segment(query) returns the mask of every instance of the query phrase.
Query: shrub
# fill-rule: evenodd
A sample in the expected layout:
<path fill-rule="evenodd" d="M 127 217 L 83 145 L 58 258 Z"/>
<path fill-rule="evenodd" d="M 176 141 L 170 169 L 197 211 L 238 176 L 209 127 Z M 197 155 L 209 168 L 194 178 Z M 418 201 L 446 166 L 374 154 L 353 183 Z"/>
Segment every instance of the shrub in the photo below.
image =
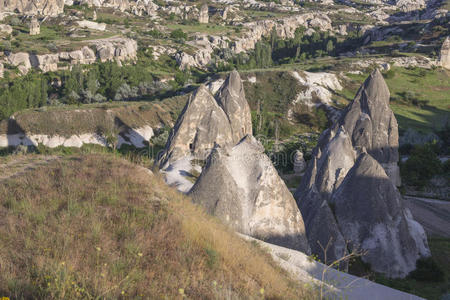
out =
<path fill-rule="evenodd" d="M 385 73 L 384 76 L 387 79 L 391 79 L 395 77 L 396 73 L 394 69 L 391 69 Z"/>
<path fill-rule="evenodd" d="M 19 18 L 15 17 L 12 17 L 10 20 L 9 24 L 12 26 L 18 26 L 22 23 Z"/>
<path fill-rule="evenodd" d="M 187 34 L 182 31 L 184 30 L 180 29 L 176 29 L 174 30 L 170 33 L 170 37 L 174 39 L 182 39 L 186 40 L 187 38 Z"/>
<path fill-rule="evenodd" d="M 410 185 L 419 187 L 423 187 L 428 184 L 429 180 L 435 175 L 441 173 L 442 169 L 442 165 L 438 157 L 437 152 L 437 145 L 429 143 L 424 145 L 416 145 L 411 152 L 411 155 L 407 161 L 403 164 L 401 164 L 401 171 L 402 177 L 406 183 Z"/>
<path fill-rule="evenodd" d="M 416 270 L 412 271 L 409 275 L 410 278 L 415 279 L 419 281 L 439 282 L 444 280 L 444 273 L 434 260 L 430 257 L 424 258 L 419 259 L 416 263 Z"/>

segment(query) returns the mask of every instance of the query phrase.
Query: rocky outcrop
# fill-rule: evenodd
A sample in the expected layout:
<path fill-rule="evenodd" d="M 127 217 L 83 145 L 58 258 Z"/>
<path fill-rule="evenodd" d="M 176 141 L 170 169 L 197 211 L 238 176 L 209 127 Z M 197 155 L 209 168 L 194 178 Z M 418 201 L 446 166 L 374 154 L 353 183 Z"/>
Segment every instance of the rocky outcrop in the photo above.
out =
<path fill-rule="evenodd" d="M 426 3 L 425 0 L 397 0 L 395 5 L 402 11 L 404 12 L 408 12 L 420 10 L 424 9 L 426 7 Z"/>
<path fill-rule="evenodd" d="M 20 52 L 13 54 L 13 53 L 7 56 L 7 59 L 8 63 L 12 65 L 17 67 L 19 71 L 22 75 L 26 74 L 31 69 L 31 65 L 30 61 L 29 54 L 24 52 Z"/>
<path fill-rule="evenodd" d="M 323 259 L 323 249 L 315 245 L 318 240 L 323 247 L 330 241 L 328 257 L 338 258 L 345 254 L 346 248 L 345 240 L 350 240 L 350 246 L 357 246 L 372 253 L 361 258 L 372 265 L 378 264 L 376 270 L 392 277 L 403 277 L 415 268 L 415 261 L 421 256 L 429 255 L 429 251 L 420 225 L 412 220 L 408 211 L 404 207 L 396 186 L 400 184 L 400 179 L 398 165 L 398 129 L 396 120 L 389 106 L 389 90 L 380 72 L 376 70 L 367 79 L 360 88 L 352 103 L 347 106 L 339 120 L 329 129 L 322 134 L 314 151 L 305 176 L 295 194 L 296 199 L 305 221 L 308 237 L 312 250 Z M 359 220 L 365 225 L 358 227 L 352 220 Z M 391 249 L 396 254 L 389 253 L 386 249 Z M 379 264 L 386 259 L 389 264 Z M 403 226 L 400 230 L 396 226 Z"/>
<path fill-rule="evenodd" d="M 218 103 L 228 117 L 231 126 L 232 136 L 232 140 L 234 144 L 240 141 L 244 136 L 252 134 L 252 127 L 250 107 L 247 102 L 242 81 L 238 72 L 234 69 L 230 74 L 222 86 L 219 90 L 216 98 Z"/>
<path fill-rule="evenodd" d="M 305 233 L 305 228 L 301 215 L 291 194 L 273 166 L 270 160 L 264 153 L 264 147 L 252 136 L 247 136 L 233 148 L 221 147 L 216 147 L 209 157 L 201 175 L 189 193 L 195 203 L 202 205 L 211 214 L 216 216 L 236 231 L 279 245 L 309 253 L 309 248 Z"/>
<path fill-rule="evenodd" d="M 111 39 L 103 39 L 91 41 L 91 46 L 95 48 L 95 52 L 90 47 L 85 46 L 79 50 L 68 52 L 62 52 L 54 54 L 46 54 L 40 55 L 30 54 L 22 52 L 18 53 L 11 53 L 7 58 L 9 64 L 17 67 L 22 75 L 26 74 L 32 67 L 40 70 L 44 72 L 57 71 L 59 68 L 60 63 L 68 63 L 69 65 L 82 64 L 91 64 L 98 60 L 102 62 L 109 61 L 115 61 L 120 62 L 128 60 L 135 60 L 137 53 L 137 42 L 133 40 L 125 38 L 115 38 Z"/>
<path fill-rule="evenodd" d="M 440 53 L 440 61 L 439 59 L 440 64 L 442 67 L 450 70 L 450 37 L 447 37 L 442 45 Z"/>
<path fill-rule="evenodd" d="M 331 200 L 335 207 L 335 215 L 343 236 L 350 241 L 349 247 L 360 247 L 368 253 L 361 259 L 370 264 L 373 271 L 387 274 L 391 277 L 403 277 L 416 268 L 416 260 L 422 256 L 429 256 L 430 252 L 427 246 L 427 239 L 423 228 L 412 217 L 409 210 L 405 208 L 400 193 L 393 184 L 380 164 L 370 155 L 363 148 L 353 167 L 348 173 L 345 179 L 334 194 Z"/>
<path fill-rule="evenodd" d="M 20 14 L 29 15 L 36 15 L 55 16 L 59 14 L 63 13 L 64 7 L 64 0 L 26 0 L 22 1 L 16 0 L 12 0 L 8 1 L 0 1 L 0 12 L 16 12 Z"/>
<path fill-rule="evenodd" d="M 39 35 L 40 33 L 40 25 L 39 21 L 35 18 L 32 18 L 32 19 L 29 25 L 29 34 L 32 35 Z"/>
<path fill-rule="evenodd" d="M 301 85 L 307 88 L 299 94 L 293 104 L 300 102 L 312 106 L 319 104 L 330 104 L 332 100 L 332 92 L 342 90 L 342 86 L 340 83 L 338 78 L 335 74 L 323 72 L 316 72 L 314 73 L 305 71 L 300 73 L 296 71 L 291 72 L 291 74 Z"/>
<path fill-rule="evenodd" d="M 211 61 L 212 56 L 215 50 L 223 50 L 230 51 L 235 54 L 254 49 L 256 43 L 264 36 L 269 36 L 274 28 L 280 38 L 293 38 L 295 35 L 295 31 L 298 27 L 303 26 L 310 29 L 311 34 L 317 29 L 323 31 L 332 31 L 332 25 L 331 20 L 325 13 L 305 13 L 297 15 L 275 20 L 270 19 L 253 22 L 244 23 L 243 28 L 245 31 L 242 37 L 235 38 L 232 40 L 226 36 L 214 36 L 202 34 L 197 34 L 193 41 L 189 41 L 188 44 L 196 48 L 195 54 L 191 55 L 184 52 L 177 53 L 175 57 L 182 70 L 189 67 L 205 68 Z"/>
<path fill-rule="evenodd" d="M 8 35 L 12 33 L 13 30 L 11 26 L 9 25 L 4 24 L 0 24 L 0 34 L 4 34 Z"/>
<path fill-rule="evenodd" d="M 223 146 L 228 145 L 232 142 L 232 132 L 228 117 L 205 86 L 201 85 L 194 94 L 191 95 L 188 101 L 176 123 L 168 139 L 164 153 L 160 161 L 160 167 L 164 169 L 168 166 L 170 162 L 174 162 L 179 159 L 188 156 L 192 156 L 198 159 L 206 159 L 212 149 L 218 144 Z"/>
<path fill-rule="evenodd" d="M 381 164 L 386 167 L 388 174 L 392 181 L 396 186 L 400 186 L 400 179 L 399 170 L 396 166 L 399 158 L 398 153 L 398 127 L 397 122 L 393 113 L 389 106 L 390 95 L 389 90 L 380 72 L 376 69 L 368 78 L 360 88 L 354 100 L 346 109 L 339 123 L 345 128 L 346 132 L 351 136 L 352 144 L 356 149 L 365 147 L 370 155 L 371 155 Z"/>
<path fill-rule="evenodd" d="M 105 137 L 97 133 L 84 133 L 68 136 L 57 135 L 35 134 L 16 133 L 12 134 L 0 134 L 0 147 L 16 147 L 20 145 L 29 146 L 37 146 L 40 144 L 49 148 L 53 148 L 61 146 L 66 147 L 74 147 L 79 148 L 86 144 L 94 144 L 104 146 L 109 146 Z M 119 148 L 123 145 L 131 145 L 137 148 L 142 148 L 146 147 L 146 143 L 153 135 L 153 130 L 150 126 L 146 125 L 140 128 L 128 128 L 119 133 L 117 140 L 116 147 Z"/>
<path fill-rule="evenodd" d="M 227 78 L 217 94 L 217 99 L 214 98 L 207 88 L 203 85 L 191 96 L 176 123 L 169 138 L 160 162 L 160 168 L 165 169 L 173 162 L 181 158 L 190 157 L 203 160 L 207 158 L 211 151 L 216 145 L 225 146 L 231 146 L 235 144 L 246 135 L 252 133 L 252 129 L 250 109 L 246 100 L 241 79 L 237 71 L 233 71 Z"/>
<path fill-rule="evenodd" d="M 83 21 L 77 21 L 78 26 L 82 28 L 93 29 L 93 30 L 104 31 L 106 30 L 106 24 L 104 23 L 99 23 L 91 21 L 85 20 L 81 20 Z"/>
<path fill-rule="evenodd" d="M 201 8 L 199 13 L 198 22 L 202 24 L 207 24 L 209 21 L 209 11 L 207 3 L 203 4 Z"/>
<path fill-rule="evenodd" d="M 126 38 L 109 38 L 107 39 L 95 40 L 91 41 L 91 45 L 94 45 L 96 48 L 96 54 L 98 58 L 101 62 L 110 61 L 117 61 L 132 60 L 136 59 L 137 51 L 137 42 L 134 40 Z"/>

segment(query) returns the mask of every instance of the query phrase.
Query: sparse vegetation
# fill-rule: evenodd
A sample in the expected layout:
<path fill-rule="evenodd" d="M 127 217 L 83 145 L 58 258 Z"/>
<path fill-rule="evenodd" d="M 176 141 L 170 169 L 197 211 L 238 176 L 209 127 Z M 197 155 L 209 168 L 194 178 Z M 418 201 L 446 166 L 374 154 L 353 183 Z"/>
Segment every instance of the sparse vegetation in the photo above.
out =
<path fill-rule="evenodd" d="M 164 185 L 156 175 L 151 175 L 144 169 L 109 155 L 85 155 L 62 158 L 13 178 L 0 182 L 0 243 L 0 294 L 14 299 L 33 297 L 50 299 L 135 298 L 174 298 L 179 297 L 221 299 L 228 295 L 245 298 L 312 298 L 313 294 L 291 279 L 275 265 L 266 253 L 242 240 L 175 191 Z"/>
<path fill-rule="evenodd" d="M 400 165 L 401 169 L 401 174 L 407 184 L 421 188 L 427 185 L 430 179 L 435 175 L 442 173 L 442 164 L 438 158 L 438 154 L 439 148 L 437 144 L 426 144 L 424 145 L 415 145 L 411 152 L 410 156 L 406 162 Z"/>

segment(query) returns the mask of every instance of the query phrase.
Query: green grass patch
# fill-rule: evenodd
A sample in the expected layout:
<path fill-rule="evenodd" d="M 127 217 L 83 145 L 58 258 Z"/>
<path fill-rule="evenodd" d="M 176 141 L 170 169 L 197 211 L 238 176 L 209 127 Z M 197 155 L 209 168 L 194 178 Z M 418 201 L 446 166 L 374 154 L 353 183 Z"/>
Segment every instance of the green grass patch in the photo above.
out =
<path fill-rule="evenodd" d="M 450 239 L 444 238 L 431 237 L 429 240 L 429 245 L 434 263 L 444 272 L 444 278 L 441 282 L 437 280 L 436 275 L 425 268 L 420 271 L 427 272 L 431 274 L 431 280 L 424 280 L 430 277 L 426 274 L 421 274 L 426 276 L 414 276 L 414 274 L 404 279 L 389 279 L 377 274 L 374 280 L 381 284 L 419 296 L 429 300 L 440 300 L 442 295 L 450 292 Z M 410 277 L 423 278 L 423 280 L 417 280 Z"/>

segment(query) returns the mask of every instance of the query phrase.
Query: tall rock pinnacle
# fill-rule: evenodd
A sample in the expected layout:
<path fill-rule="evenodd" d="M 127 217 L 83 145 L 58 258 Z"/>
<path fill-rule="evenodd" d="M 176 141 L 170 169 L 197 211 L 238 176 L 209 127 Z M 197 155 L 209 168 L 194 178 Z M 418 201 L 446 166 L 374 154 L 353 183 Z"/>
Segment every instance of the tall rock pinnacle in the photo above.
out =
<path fill-rule="evenodd" d="M 442 67 L 450 70 L 450 36 L 449 36 L 444 40 L 440 53 L 440 59 L 439 61 Z"/>
<path fill-rule="evenodd" d="M 234 143 L 238 143 L 244 136 L 252 134 L 252 125 L 250 108 L 246 99 L 242 82 L 239 73 L 235 70 L 231 72 L 222 86 L 219 90 L 216 99 L 219 104 L 228 116 L 232 130 L 233 140 Z"/>
<path fill-rule="evenodd" d="M 335 259 L 344 255 L 347 251 L 346 247 L 360 247 L 369 253 L 361 259 L 373 266 L 374 270 L 392 277 L 403 277 L 415 268 L 415 262 L 420 257 L 429 255 L 426 237 L 422 227 L 414 221 L 408 209 L 404 207 L 402 199 L 396 187 L 400 182 L 398 167 L 398 126 L 394 115 L 389 106 L 389 90 L 380 72 L 376 69 L 361 86 L 352 103 L 347 106 L 338 122 L 322 134 L 316 147 L 303 180 L 294 195 L 304 219 L 312 252 L 324 259 L 323 249 L 316 244 L 326 245 L 329 240 L 331 244 L 327 258 Z M 322 226 L 320 230 L 316 230 L 318 226 Z M 343 242 L 348 241 L 348 245 Z"/>
<path fill-rule="evenodd" d="M 229 144 L 232 140 L 231 128 L 227 116 L 218 104 L 207 88 L 202 84 L 198 89 L 189 99 L 177 121 L 168 139 L 164 153 L 160 161 L 160 166 L 163 167 L 168 163 L 183 157 L 191 155 L 199 159 L 205 159 L 216 144 L 225 145 Z"/>

